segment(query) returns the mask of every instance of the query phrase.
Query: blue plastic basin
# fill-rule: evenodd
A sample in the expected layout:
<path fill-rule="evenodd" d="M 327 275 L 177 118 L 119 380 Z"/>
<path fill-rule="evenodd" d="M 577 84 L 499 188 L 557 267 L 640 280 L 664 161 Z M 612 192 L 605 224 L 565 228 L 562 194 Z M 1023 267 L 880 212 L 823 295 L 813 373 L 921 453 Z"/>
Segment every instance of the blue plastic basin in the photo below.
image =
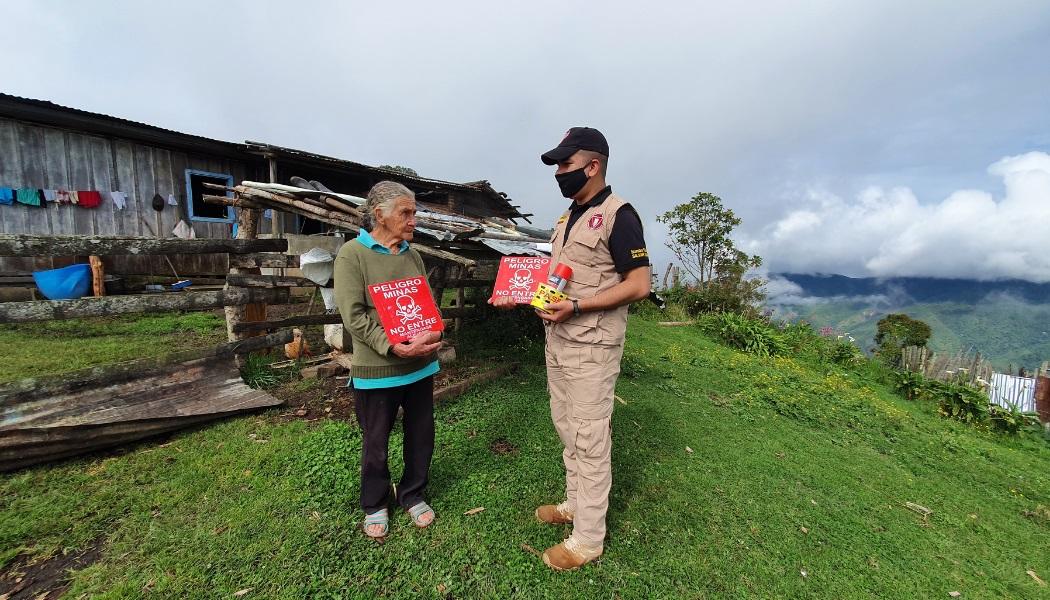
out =
<path fill-rule="evenodd" d="M 91 287 L 91 267 L 87 264 L 76 264 L 64 268 L 33 272 L 33 277 L 37 286 L 43 295 L 50 300 L 76 299 L 88 294 Z"/>

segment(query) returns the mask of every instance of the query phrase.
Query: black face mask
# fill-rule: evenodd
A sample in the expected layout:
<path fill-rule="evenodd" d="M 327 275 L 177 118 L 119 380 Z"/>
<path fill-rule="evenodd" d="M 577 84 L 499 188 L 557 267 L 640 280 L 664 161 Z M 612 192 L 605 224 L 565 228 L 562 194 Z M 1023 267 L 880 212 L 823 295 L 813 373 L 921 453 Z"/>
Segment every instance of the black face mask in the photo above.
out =
<path fill-rule="evenodd" d="M 586 166 L 575 170 L 554 175 L 564 197 L 571 198 L 577 194 L 586 184 L 589 178 L 586 174 Z"/>

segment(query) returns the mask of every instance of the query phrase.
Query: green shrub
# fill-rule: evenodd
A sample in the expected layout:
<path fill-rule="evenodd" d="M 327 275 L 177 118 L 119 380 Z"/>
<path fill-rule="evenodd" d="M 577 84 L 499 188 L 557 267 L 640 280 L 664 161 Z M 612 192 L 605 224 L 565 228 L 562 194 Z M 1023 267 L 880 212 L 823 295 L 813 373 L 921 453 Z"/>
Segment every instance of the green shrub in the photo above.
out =
<path fill-rule="evenodd" d="M 702 330 L 719 338 L 728 345 L 743 351 L 761 356 L 773 356 L 785 353 L 789 348 L 783 336 L 775 327 L 764 321 L 747 317 L 734 313 L 710 313 L 705 315 L 698 321 L 698 325 Z"/>
<path fill-rule="evenodd" d="M 827 338 L 822 341 L 822 357 L 825 362 L 831 362 L 843 366 L 850 366 L 858 364 L 864 360 L 864 356 L 860 349 L 852 343 L 843 339 L 833 339 Z"/>
<path fill-rule="evenodd" d="M 964 384 L 929 381 L 926 385 L 925 394 L 937 401 L 942 415 L 968 423 L 979 424 L 987 420 L 989 411 L 987 398 L 983 392 Z"/>
<path fill-rule="evenodd" d="M 898 371 L 894 373 L 894 386 L 896 391 L 907 400 L 915 400 L 923 393 L 926 388 L 926 380 L 921 373 L 910 371 Z"/>
<path fill-rule="evenodd" d="M 708 313 L 726 312 L 742 314 L 752 318 L 760 315 L 756 303 L 761 299 L 752 285 L 729 282 L 712 281 L 702 286 L 681 286 L 663 291 L 662 295 L 669 304 L 680 306 L 688 315 L 695 317 Z"/>
<path fill-rule="evenodd" d="M 782 325 L 780 332 L 783 339 L 791 351 L 798 354 L 804 354 L 819 353 L 823 340 L 812 328 L 809 324 L 803 321 L 792 323 L 786 323 Z"/>
<path fill-rule="evenodd" d="M 1016 406 L 1009 409 L 995 405 L 989 407 L 989 418 L 993 429 L 1002 433 L 1013 435 L 1019 434 L 1025 425 L 1025 419 L 1020 411 Z"/>

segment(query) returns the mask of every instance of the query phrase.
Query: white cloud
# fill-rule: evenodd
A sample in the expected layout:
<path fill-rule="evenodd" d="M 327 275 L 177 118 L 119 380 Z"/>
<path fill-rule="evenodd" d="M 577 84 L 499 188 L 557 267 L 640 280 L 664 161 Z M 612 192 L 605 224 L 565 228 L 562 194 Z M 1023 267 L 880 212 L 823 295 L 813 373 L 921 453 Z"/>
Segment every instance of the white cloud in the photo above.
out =
<path fill-rule="evenodd" d="M 762 256 L 772 272 L 815 272 L 877 277 L 920 276 L 986 279 L 1012 278 L 1050 283 L 1050 153 L 1031 152 L 1003 158 L 990 166 L 987 172 L 1003 180 L 1005 192 L 1001 198 L 982 190 L 957 190 L 938 203 L 922 204 L 910 188 L 867 187 L 852 201 L 830 194 L 825 190 L 811 190 L 802 201 L 809 206 L 793 210 L 764 228 L 760 235 L 742 241 L 747 249 Z"/>
<path fill-rule="evenodd" d="M 778 309 L 786 307 L 810 305 L 835 302 L 834 303 L 850 302 L 861 303 L 870 306 L 887 306 L 895 304 L 901 304 L 905 298 L 902 292 L 893 294 L 896 298 L 883 294 L 848 296 L 843 295 L 831 296 L 808 296 L 801 286 L 783 277 L 764 272 L 759 275 L 766 279 L 766 283 L 763 289 L 767 297 L 765 305 Z"/>

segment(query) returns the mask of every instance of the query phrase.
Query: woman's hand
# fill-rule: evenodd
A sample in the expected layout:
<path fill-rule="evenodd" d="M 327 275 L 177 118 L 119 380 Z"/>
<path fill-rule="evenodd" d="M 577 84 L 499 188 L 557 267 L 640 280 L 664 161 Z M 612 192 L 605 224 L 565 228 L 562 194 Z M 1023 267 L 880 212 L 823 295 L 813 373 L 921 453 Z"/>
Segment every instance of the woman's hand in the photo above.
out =
<path fill-rule="evenodd" d="M 432 353 L 439 349 L 441 345 L 441 333 L 436 331 L 426 331 L 419 334 L 407 343 L 402 343 L 396 344 L 391 347 L 391 351 L 397 356 L 403 358 L 413 358 L 427 355 Z"/>
<path fill-rule="evenodd" d="M 496 298 L 489 298 L 487 302 L 495 308 L 503 310 L 508 310 L 513 309 L 516 305 L 515 300 L 509 296 L 503 296 Z"/>

